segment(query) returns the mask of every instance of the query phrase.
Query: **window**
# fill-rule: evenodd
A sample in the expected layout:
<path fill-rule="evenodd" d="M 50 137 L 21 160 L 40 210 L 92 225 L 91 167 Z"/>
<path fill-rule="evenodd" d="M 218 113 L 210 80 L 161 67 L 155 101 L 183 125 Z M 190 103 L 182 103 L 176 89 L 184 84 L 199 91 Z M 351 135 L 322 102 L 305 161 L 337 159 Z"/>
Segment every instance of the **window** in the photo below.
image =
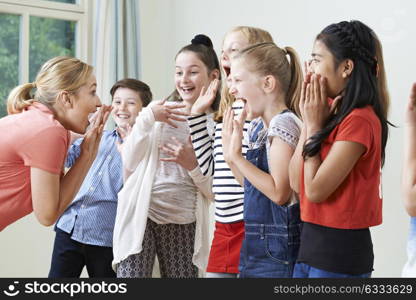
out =
<path fill-rule="evenodd" d="M 72 21 L 63 20 L 32 16 L 30 17 L 29 60 L 29 82 L 35 81 L 36 75 L 42 64 L 50 58 L 59 55 L 76 56 L 75 51 L 75 34 L 76 22 Z"/>
<path fill-rule="evenodd" d="M 85 0 L 0 0 L 0 109 L 0 118 L 7 114 L 6 105 L 7 97 L 12 88 L 19 84 L 34 81 L 37 73 L 41 65 L 50 58 L 60 55 L 74 56 L 89 62 L 88 52 L 89 46 L 87 42 L 89 29 L 88 24 L 88 9 L 91 1 Z"/>
<path fill-rule="evenodd" d="M 6 115 L 6 102 L 9 91 L 19 83 L 18 68 L 19 70 L 19 35 L 18 35 L 20 23 L 20 19 L 18 15 L 0 13 L 0 84 L 0 117 Z"/>

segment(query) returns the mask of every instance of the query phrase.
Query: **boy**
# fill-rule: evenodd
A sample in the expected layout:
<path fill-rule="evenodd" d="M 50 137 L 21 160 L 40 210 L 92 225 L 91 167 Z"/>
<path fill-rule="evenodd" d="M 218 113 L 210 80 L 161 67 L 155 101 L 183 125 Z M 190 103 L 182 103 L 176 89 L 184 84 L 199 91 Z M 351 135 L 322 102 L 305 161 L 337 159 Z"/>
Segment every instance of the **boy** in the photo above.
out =
<path fill-rule="evenodd" d="M 152 99 L 152 94 L 148 85 L 140 81 L 128 78 L 119 81 L 114 84 L 110 91 L 112 98 L 112 115 L 117 126 L 113 131 L 104 131 L 101 140 L 97 156 L 86 177 L 78 193 L 70 205 L 57 222 L 55 227 L 56 233 L 49 277 L 54 278 L 79 277 L 84 266 L 86 266 L 89 277 L 117 277 L 110 265 L 113 259 L 112 243 L 113 231 L 117 206 L 117 195 L 123 185 L 121 157 L 117 149 L 117 144 L 119 144 L 133 125 L 138 114 L 142 108 L 147 106 Z M 82 138 L 75 141 L 69 148 L 65 166 L 70 168 L 80 154 Z"/>

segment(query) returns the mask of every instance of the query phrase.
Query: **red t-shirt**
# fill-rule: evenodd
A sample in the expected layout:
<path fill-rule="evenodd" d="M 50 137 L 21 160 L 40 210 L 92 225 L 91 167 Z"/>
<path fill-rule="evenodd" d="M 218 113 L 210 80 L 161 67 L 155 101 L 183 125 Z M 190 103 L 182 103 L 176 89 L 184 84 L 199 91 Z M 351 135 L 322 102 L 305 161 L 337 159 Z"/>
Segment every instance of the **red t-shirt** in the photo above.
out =
<path fill-rule="evenodd" d="M 45 105 L 35 102 L 26 110 L 21 113 L 10 115 L 0 119 L 0 143 L 1 147 L 0 156 L 0 231 L 10 224 L 33 211 L 31 193 L 30 168 L 35 167 L 56 174 L 61 174 L 69 143 L 69 136 L 68 132 L 54 117 L 52 113 Z"/>
<path fill-rule="evenodd" d="M 359 109 L 355 109 L 348 115 L 344 119 L 331 133 L 323 143 L 320 154 L 323 162 L 326 157 L 333 144 L 337 141 L 350 141 L 359 143 L 365 146 L 366 150 L 356 163 L 352 170 L 338 188 L 324 201 L 320 203 L 312 203 L 305 196 L 303 167 L 302 167 L 300 199 L 301 207 L 301 218 L 303 221 L 334 228 L 345 229 L 356 229 L 365 228 L 381 224 L 382 220 L 381 170 L 381 123 L 370 105 Z"/>

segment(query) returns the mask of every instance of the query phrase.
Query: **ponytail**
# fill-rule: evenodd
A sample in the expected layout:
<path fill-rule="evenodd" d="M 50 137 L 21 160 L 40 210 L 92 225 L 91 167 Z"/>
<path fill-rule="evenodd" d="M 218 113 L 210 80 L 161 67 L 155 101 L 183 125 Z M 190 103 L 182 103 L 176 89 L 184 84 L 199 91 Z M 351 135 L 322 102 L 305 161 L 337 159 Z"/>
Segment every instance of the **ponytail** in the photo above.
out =
<path fill-rule="evenodd" d="M 52 107 L 61 91 L 67 91 L 76 94 L 80 87 L 85 84 L 91 75 L 93 70 L 92 66 L 89 65 L 76 58 L 63 56 L 59 56 L 51 59 L 44 63 L 37 75 L 34 83 L 28 83 L 20 85 L 13 89 L 9 95 L 7 102 L 7 110 L 9 114 L 14 114 L 22 112 L 26 108 L 31 105 L 34 101 L 39 102 L 49 107 Z M 36 88 L 36 92 L 32 96 L 31 92 L 33 88 Z"/>
<path fill-rule="evenodd" d="M 7 110 L 8 114 L 14 114 L 22 112 L 26 108 L 31 105 L 34 100 L 33 100 L 31 95 L 31 91 L 34 87 L 36 85 L 31 83 L 27 83 L 18 86 L 13 89 L 10 93 L 7 100 Z"/>
<path fill-rule="evenodd" d="M 262 75 L 273 75 L 279 83 L 281 90 L 285 97 L 285 105 L 299 116 L 300 115 L 299 106 L 301 87 L 303 80 L 303 76 L 301 66 L 297 54 L 294 49 L 290 47 L 280 48 L 273 43 L 269 42 L 265 43 L 260 43 L 245 48 L 238 53 L 235 58 L 240 58 L 247 59 L 247 63 L 249 63 L 251 71 L 256 72 Z M 287 56 L 289 56 L 290 61 L 289 61 Z"/>
<path fill-rule="evenodd" d="M 298 56 L 295 50 L 291 47 L 285 47 L 284 49 L 289 56 L 290 60 L 290 69 L 291 77 L 289 87 L 286 98 L 286 103 L 289 109 L 293 111 L 299 116 L 300 116 L 299 104 L 300 100 L 301 89 L 303 80 L 303 76 L 302 69 Z"/>
<path fill-rule="evenodd" d="M 235 101 L 235 97 L 231 94 L 230 95 L 229 89 L 226 83 L 227 82 L 223 82 L 223 87 L 221 90 L 221 101 L 220 101 L 218 110 L 214 114 L 214 121 L 218 122 L 222 122 L 223 116 L 228 107 L 231 107 L 234 101 Z"/>

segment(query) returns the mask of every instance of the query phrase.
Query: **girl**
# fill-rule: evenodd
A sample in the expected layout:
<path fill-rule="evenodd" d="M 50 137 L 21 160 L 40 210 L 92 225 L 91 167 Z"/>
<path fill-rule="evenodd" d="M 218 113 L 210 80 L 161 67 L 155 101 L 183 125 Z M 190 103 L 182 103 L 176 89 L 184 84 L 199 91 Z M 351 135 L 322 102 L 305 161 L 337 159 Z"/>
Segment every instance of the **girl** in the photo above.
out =
<path fill-rule="evenodd" d="M 175 80 L 176 90 L 171 97 L 173 101 L 165 105 L 163 101 L 154 102 L 140 112 L 132 131 L 123 145 L 122 158 L 126 181 L 120 193 L 113 239 L 114 258 L 113 265 L 117 270 L 117 277 L 151 277 L 155 256 L 158 256 L 161 276 L 171 278 L 188 277 L 198 277 L 198 268 L 205 271 L 208 248 L 207 224 L 208 208 L 207 198 L 211 198 L 211 181 L 209 177 L 204 177 L 198 167 L 196 158 L 192 147 L 182 146 L 189 138 L 189 126 L 181 116 L 188 115 L 192 105 L 201 93 L 201 89 L 220 77 L 219 64 L 210 39 L 202 35 L 197 35 L 190 44 L 181 49 L 176 56 L 176 65 Z M 171 137 L 175 138 L 172 142 Z"/>
<path fill-rule="evenodd" d="M 380 224 L 382 219 L 381 178 L 381 167 L 384 161 L 388 130 L 387 113 L 389 100 L 385 80 L 381 46 L 375 34 L 368 26 L 357 20 L 329 25 L 317 37 L 314 45 L 310 67 L 312 74 L 308 75 L 303 85 L 300 108 L 304 123 L 301 138 L 290 166 L 292 188 L 300 192 L 301 206 L 301 216 L 304 223 L 298 260 L 293 277 L 370 277 L 373 267 L 373 249 L 369 227 Z M 336 99 L 328 104 L 327 97 Z"/>
<path fill-rule="evenodd" d="M 244 236 L 243 205 L 244 192 L 242 186 L 234 177 L 228 165 L 224 160 L 221 134 L 223 114 L 228 107 L 232 106 L 237 116 L 241 111 L 244 105 L 243 101 L 236 101 L 230 93 L 227 84 L 222 84 L 220 107 L 214 114 L 215 123 L 213 135 L 208 132 L 209 123 L 207 113 L 211 112 L 209 108 L 214 101 L 215 87 L 211 87 L 211 94 L 207 93 L 199 98 L 192 107 L 192 117 L 188 118 L 188 122 L 191 128 L 192 143 L 196 153 L 199 165 L 205 176 L 213 176 L 213 191 L 215 195 L 215 228 L 207 270 L 207 277 L 237 277 L 241 244 Z M 227 33 L 223 43 L 221 62 L 222 69 L 225 80 L 229 77 L 231 58 L 240 50 L 249 45 L 262 42 L 273 42 L 272 37 L 268 32 L 258 28 L 239 26 Z M 247 142 L 243 141 L 242 155 L 245 155 L 247 148 Z M 244 129 L 245 136 L 250 121 L 246 121 Z"/>
<path fill-rule="evenodd" d="M 55 57 L 45 63 L 37 75 L 35 82 L 21 85 L 17 87 L 10 93 L 7 103 L 9 115 L 0 120 L 0 143 L 1 147 L 0 158 L 0 231 L 12 223 L 33 211 L 41 224 L 47 226 L 52 225 L 68 206 L 78 191 L 85 176 L 95 158 L 105 122 L 111 108 L 103 106 L 98 116 L 87 133 L 81 147 L 81 152 L 72 169 L 63 176 L 64 163 L 69 143 L 69 130 L 78 133 L 84 134 L 89 124 L 88 115 L 96 111 L 101 105 L 99 97 L 95 93 L 97 84 L 92 67 L 75 58 L 65 57 Z M 32 89 L 36 89 L 34 96 L 31 95 Z"/>
<path fill-rule="evenodd" d="M 249 138 L 249 147 L 245 159 L 241 153 L 245 110 L 237 120 L 233 120 L 233 112 L 229 108 L 225 116 L 222 136 L 225 160 L 232 168 L 234 175 L 244 177 L 244 211 L 245 235 L 240 256 L 240 277 L 291 277 L 298 252 L 301 224 L 299 216 L 299 203 L 289 184 L 288 164 L 295 150 L 300 133 L 299 120 L 293 111 L 299 101 L 302 78 L 302 72 L 295 52 L 291 47 L 279 48 L 273 43 L 263 43 L 244 48 L 231 62 L 231 92 L 235 97 L 246 101 L 248 109 L 256 120 L 251 122 L 248 132 Z"/>
<path fill-rule="evenodd" d="M 406 113 L 406 128 L 405 153 L 404 158 L 403 179 L 403 190 L 405 197 L 405 206 L 407 211 L 411 218 L 410 228 L 407 249 L 408 255 L 408 259 L 402 273 L 402 277 L 416 277 L 416 207 L 415 184 L 415 165 L 416 159 L 415 155 L 416 137 L 416 83 L 414 83 L 412 89 Z"/>

